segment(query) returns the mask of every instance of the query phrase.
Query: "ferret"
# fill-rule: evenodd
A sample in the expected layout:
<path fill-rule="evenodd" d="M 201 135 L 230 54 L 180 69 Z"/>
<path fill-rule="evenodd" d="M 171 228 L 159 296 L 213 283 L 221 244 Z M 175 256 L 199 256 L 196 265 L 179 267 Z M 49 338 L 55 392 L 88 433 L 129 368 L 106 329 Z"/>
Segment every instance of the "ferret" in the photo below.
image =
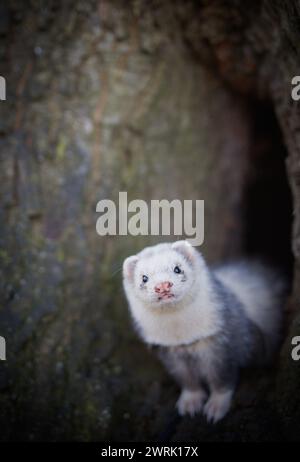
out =
<path fill-rule="evenodd" d="M 223 418 L 230 408 L 240 369 L 252 365 L 267 365 L 272 359 L 280 344 L 284 285 L 276 273 L 260 263 L 242 262 L 227 264 L 214 269 L 208 267 L 201 253 L 184 240 L 171 243 L 164 243 L 146 248 L 136 255 L 126 258 L 123 264 L 123 284 L 136 330 L 147 345 L 155 346 L 159 357 L 182 389 L 176 406 L 180 415 L 193 415 L 202 411 L 209 422 L 216 422 Z"/>

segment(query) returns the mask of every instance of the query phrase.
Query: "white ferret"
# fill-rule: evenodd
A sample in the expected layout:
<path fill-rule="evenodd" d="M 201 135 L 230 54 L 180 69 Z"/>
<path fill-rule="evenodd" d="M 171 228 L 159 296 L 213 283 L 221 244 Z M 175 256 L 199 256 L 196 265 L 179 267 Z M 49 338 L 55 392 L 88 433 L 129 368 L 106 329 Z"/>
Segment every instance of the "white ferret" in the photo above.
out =
<path fill-rule="evenodd" d="M 123 273 L 124 287 L 135 326 L 142 339 L 148 344 L 157 346 L 159 356 L 169 371 L 183 388 L 176 406 L 180 415 L 188 414 L 192 416 L 198 412 L 203 411 L 209 421 L 216 422 L 224 417 L 230 407 L 232 397 L 241 367 L 267 364 L 272 358 L 279 345 L 281 328 L 283 284 L 276 274 L 259 263 L 239 263 L 223 266 L 214 270 L 209 269 L 200 253 L 193 248 L 187 241 L 178 241 L 174 243 L 166 243 L 146 248 L 136 255 L 127 258 L 123 265 Z"/>

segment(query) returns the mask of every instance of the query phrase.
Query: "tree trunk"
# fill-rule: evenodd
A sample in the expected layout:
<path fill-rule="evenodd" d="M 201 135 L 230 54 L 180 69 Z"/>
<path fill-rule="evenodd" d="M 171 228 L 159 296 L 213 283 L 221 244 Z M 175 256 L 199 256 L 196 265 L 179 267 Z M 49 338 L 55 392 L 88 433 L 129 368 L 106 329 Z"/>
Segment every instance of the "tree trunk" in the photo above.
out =
<path fill-rule="evenodd" d="M 1 439 L 52 440 L 220 440 L 295 439 L 299 433 L 300 400 L 297 395 L 300 383 L 299 367 L 290 357 L 290 336 L 299 333 L 300 257 L 299 108 L 290 98 L 290 80 L 297 75 L 300 7 L 297 1 L 240 2 L 206 1 L 91 1 L 30 3 L 30 7 L 12 2 L 0 7 L 1 56 L 0 73 L 7 80 L 7 100 L 0 103 L 1 183 L 1 242 L 0 246 L 1 290 L 0 333 L 7 342 L 7 361 L 0 364 Z M 120 268 L 125 257 L 161 239 L 151 236 L 98 236 L 96 232 L 96 203 L 103 198 L 118 200 L 118 191 L 128 191 L 128 199 L 205 199 L 205 242 L 201 249 L 211 263 L 242 254 L 259 254 L 272 259 L 295 275 L 289 304 L 293 319 L 278 365 L 272 371 L 247 380 L 239 389 L 233 411 L 215 431 L 200 420 L 178 419 L 173 409 L 178 391 L 158 362 L 135 337 L 122 291 Z M 292 203 L 294 213 L 292 239 L 290 235 Z M 287 174 L 283 167 L 287 153 Z"/>

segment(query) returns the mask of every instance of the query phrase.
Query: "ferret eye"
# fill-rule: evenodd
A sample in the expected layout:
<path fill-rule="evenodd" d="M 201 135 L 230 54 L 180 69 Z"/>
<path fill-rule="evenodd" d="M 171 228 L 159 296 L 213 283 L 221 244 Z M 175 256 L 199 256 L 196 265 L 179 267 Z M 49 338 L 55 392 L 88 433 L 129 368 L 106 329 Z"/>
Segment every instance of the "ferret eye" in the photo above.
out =
<path fill-rule="evenodd" d="M 142 277 L 143 282 L 146 283 L 148 280 L 148 276 L 144 275 Z"/>
<path fill-rule="evenodd" d="M 181 273 L 181 269 L 177 266 L 175 266 L 174 271 L 175 273 L 180 274 Z"/>

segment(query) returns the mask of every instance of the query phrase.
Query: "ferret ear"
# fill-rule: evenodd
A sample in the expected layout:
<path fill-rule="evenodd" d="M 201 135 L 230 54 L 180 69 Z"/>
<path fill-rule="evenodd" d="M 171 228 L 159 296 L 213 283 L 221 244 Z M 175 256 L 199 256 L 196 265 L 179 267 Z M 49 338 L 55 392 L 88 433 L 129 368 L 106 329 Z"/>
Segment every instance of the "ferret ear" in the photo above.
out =
<path fill-rule="evenodd" d="M 194 262 L 197 255 L 195 250 L 191 244 L 186 240 L 179 240 L 181 241 L 177 241 L 172 244 L 172 248 L 177 251 L 185 257 L 188 261 L 193 262 Z"/>
<path fill-rule="evenodd" d="M 136 255 L 126 258 L 123 264 L 123 274 L 124 278 L 132 279 L 133 278 L 134 270 L 136 264 L 138 260 L 138 258 Z"/>

